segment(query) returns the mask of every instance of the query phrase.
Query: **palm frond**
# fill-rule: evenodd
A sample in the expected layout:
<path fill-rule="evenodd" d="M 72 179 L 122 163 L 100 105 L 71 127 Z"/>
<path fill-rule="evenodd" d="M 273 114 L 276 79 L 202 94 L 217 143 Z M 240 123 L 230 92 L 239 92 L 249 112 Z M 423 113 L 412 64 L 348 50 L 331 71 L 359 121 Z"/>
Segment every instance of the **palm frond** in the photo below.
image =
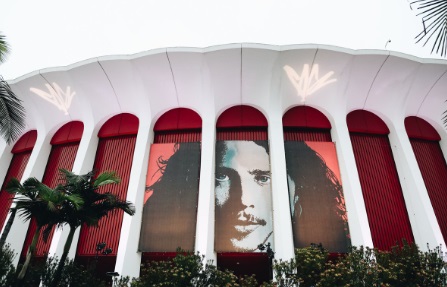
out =
<path fill-rule="evenodd" d="M 419 0 L 411 2 L 411 5 L 415 4 L 419 13 L 416 15 L 422 17 L 423 30 L 415 37 L 417 43 L 418 43 L 424 40 L 423 45 L 424 46 L 430 42 L 432 42 L 432 48 L 431 53 L 435 52 L 443 57 L 447 55 L 447 1 L 443 0 Z"/>
<path fill-rule="evenodd" d="M 7 144 L 11 144 L 21 133 L 25 125 L 24 123 L 25 117 L 25 110 L 20 99 L 16 96 L 7 82 L 0 75 L 0 133 L 7 143 Z"/>
<path fill-rule="evenodd" d="M 10 49 L 8 43 L 7 43 L 4 35 L 0 34 L 0 63 L 3 63 L 6 59 L 6 57 L 9 53 Z"/>
<path fill-rule="evenodd" d="M 96 188 L 100 188 L 98 187 L 106 185 L 111 184 L 116 184 L 120 182 L 120 178 L 117 176 L 115 172 L 103 172 L 97 176 L 94 182 L 94 187 Z"/>

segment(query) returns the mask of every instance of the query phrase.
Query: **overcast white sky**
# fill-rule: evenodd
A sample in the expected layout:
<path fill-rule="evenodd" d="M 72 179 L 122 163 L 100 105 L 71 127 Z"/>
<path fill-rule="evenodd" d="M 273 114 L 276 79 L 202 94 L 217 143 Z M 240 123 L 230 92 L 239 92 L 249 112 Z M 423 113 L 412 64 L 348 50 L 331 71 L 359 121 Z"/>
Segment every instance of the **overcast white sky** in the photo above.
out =
<path fill-rule="evenodd" d="M 298 44 L 325 44 L 354 49 L 385 49 L 386 42 L 390 39 L 387 49 L 426 58 L 440 58 L 434 54 L 430 55 L 431 45 L 423 48 L 421 44 L 415 44 L 414 38 L 422 29 L 421 19 L 416 16 L 416 11 L 410 9 L 409 0 L 227 0 L 223 1 L 201 0 L 166 0 L 148 1 L 126 0 L 80 0 L 74 1 L 52 0 L 0 0 L 1 13 L 0 20 L 0 30 L 7 38 L 12 50 L 7 62 L 0 66 L 0 73 L 6 79 L 13 79 L 36 70 L 59 66 L 64 66 L 94 57 L 109 55 L 132 54 L 156 48 L 177 47 L 204 47 L 221 44 L 236 43 L 258 43 L 279 45 Z"/>

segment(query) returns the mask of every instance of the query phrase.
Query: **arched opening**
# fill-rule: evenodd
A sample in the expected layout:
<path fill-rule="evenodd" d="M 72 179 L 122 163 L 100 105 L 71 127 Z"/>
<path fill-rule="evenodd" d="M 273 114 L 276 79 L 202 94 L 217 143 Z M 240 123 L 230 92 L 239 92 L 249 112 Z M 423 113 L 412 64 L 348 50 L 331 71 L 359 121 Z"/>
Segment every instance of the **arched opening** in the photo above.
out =
<path fill-rule="evenodd" d="M 408 242 L 414 241 L 410 223 L 389 140 L 388 138 L 389 130 L 386 125 L 379 117 L 372 113 L 364 110 L 357 110 L 347 114 L 347 123 L 360 181 L 373 242 L 375 247 L 381 250 L 386 250 L 400 242 L 404 239 Z"/>
<path fill-rule="evenodd" d="M 314 141 L 331 142 L 331 137 L 330 131 L 331 129 L 331 124 L 324 114 L 314 108 L 307 106 L 298 106 L 291 109 L 284 114 L 283 118 L 284 140 L 287 141 Z"/>
<path fill-rule="evenodd" d="M 216 129 L 216 163 L 215 172 L 216 176 L 215 193 L 215 240 L 214 244 L 217 255 L 217 264 L 219 268 L 232 270 L 238 276 L 254 274 L 259 282 L 269 280 L 271 276 L 270 262 L 266 253 L 256 252 L 259 244 L 273 244 L 272 199 L 270 179 L 270 163 L 268 141 L 268 123 L 264 115 L 255 108 L 248 106 L 234 106 L 223 112 L 217 120 Z M 255 231 L 249 228 L 259 226 Z"/>
<path fill-rule="evenodd" d="M 35 129 L 24 134 L 20 138 L 15 144 L 11 152 L 12 152 L 13 156 L 11 161 L 7 172 L 3 182 L 0 194 L 0 206 L 3 206 L 0 210 L 0 226 L 3 226 L 12 203 L 13 195 L 9 194 L 5 189 L 7 184 L 12 178 L 16 178 L 20 180 L 28 162 L 37 138 L 37 132 Z"/>
<path fill-rule="evenodd" d="M 168 143 L 191 142 L 201 142 L 201 135 L 202 119 L 197 113 L 192 110 L 185 108 L 177 108 L 168 111 L 159 118 L 154 126 L 154 143 Z"/>
<path fill-rule="evenodd" d="M 154 125 L 154 142 L 151 146 L 149 158 L 141 229 L 140 236 L 139 249 L 142 253 L 142 263 L 169 259 L 175 256 L 177 248 L 190 251 L 194 250 L 196 230 L 199 185 L 201 152 L 201 137 L 202 119 L 195 111 L 185 108 L 177 108 L 168 111 L 161 116 Z"/>
<path fill-rule="evenodd" d="M 126 200 L 129 181 L 139 124 L 138 118 L 132 114 L 122 113 L 110 118 L 101 128 L 98 133 L 99 140 L 94 163 L 93 168 L 98 174 L 107 171 L 114 171 L 121 180 L 120 184 L 107 186 L 104 189 L 100 188 L 100 192 L 110 192 L 116 195 L 122 200 Z M 97 265 L 96 271 L 98 276 L 105 278 L 106 272 L 114 270 L 118 248 L 123 218 L 123 211 L 119 210 L 112 213 L 98 222 L 98 228 L 85 225 L 81 227 L 80 235 L 76 255 L 76 261 L 87 266 L 94 260 L 97 253 L 96 248 L 98 243 L 103 242 L 107 243 L 107 248 L 111 248 L 112 252 L 107 255 L 98 254 Z"/>
<path fill-rule="evenodd" d="M 284 143 L 285 151 L 291 215 L 294 244 L 294 248 L 305 248 L 314 243 L 320 243 L 331 253 L 346 253 L 350 245 L 350 240 L 347 215 L 335 146 L 331 139 L 331 125 L 328 119 L 319 111 L 309 106 L 299 106 L 291 109 L 283 115 Z"/>
<path fill-rule="evenodd" d="M 442 234 L 444 239 L 447 240 L 447 203 L 445 198 L 447 187 L 447 165 L 439 143 L 441 138 L 437 132 L 429 123 L 422 119 L 414 116 L 410 116 L 405 119 L 405 127 L 422 176 Z"/>
<path fill-rule="evenodd" d="M 43 183 L 51 188 L 55 188 L 58 184 L 62 183 L 59 171 L 61 168 L 71 170 L 73 166 L 79 145 L 83 132 L 84 126 L 82 122 L 78 121 L 73 121 L 62 126 L 55 134 L 50 142 L 52 146 L 42 180 Z M 44 242 L 42 232 L 41 234 L 36 249 L 35 255 L 37 262 L 42 262 L 46 257 L 49 251 L 54 231 L 54 228 L 48 237 L 48 241 Z M 28 248 L 32 241 L 37 226 L 35 220 L 32 218 L 25 240 L 24 247 L 21 254 L 21 260 L 25 259 Z"/>

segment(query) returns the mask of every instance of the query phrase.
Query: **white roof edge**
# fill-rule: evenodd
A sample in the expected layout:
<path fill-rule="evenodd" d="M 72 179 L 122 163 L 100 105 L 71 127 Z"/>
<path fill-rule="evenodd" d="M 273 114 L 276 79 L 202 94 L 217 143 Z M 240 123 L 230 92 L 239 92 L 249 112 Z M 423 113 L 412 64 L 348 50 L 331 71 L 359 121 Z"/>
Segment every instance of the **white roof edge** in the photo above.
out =
<path fill-rule="evenodd" d="M 136 59 L 141 57 L 159 54 L 168 52 L 171 53 L 183 52 L 196 53 L 206 53 L 224 50 L 245 48 L 252 49 L 260 49 L 276 51 L 285 51 L 311 49 L 319 49 L 340 52 L 355 55 L 388 55 L 397 57 L 424 64 L 442 64 L 447 65 L 447 60 L 430 58 L 422 58 L 399 52 L 386 50 L 370 49 L 364 49 L 356 50 L 332 45 L 312 44 L 275 45 L 256 43 L 232 43 L 228 44 L 216 45 L 202 48 L 196 47 L 178 47 L 158 48 L 127 55 L 110 55 L 91 58 L 74 63 L 66 66 L 52 67 L 37 70 L 7 81 L 10 84 L 15 84 L 21 81 L 34 76 L 38 74 L 54 72 L 60 72 L 67 71 L 85 65 L 101 61 L 128 60 Z"/>

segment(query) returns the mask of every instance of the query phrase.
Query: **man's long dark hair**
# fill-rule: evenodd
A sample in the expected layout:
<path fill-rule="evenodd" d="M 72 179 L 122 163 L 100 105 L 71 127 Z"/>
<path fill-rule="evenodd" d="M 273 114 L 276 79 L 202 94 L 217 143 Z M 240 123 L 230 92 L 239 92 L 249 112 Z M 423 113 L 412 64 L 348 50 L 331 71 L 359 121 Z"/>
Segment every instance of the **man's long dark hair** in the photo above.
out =
<path fill-rule="evenodd" d="M 186 250 L 193 250 L 196 226 L 196 222 L 199 176 L 200 176 L 200 143 L 177 143 L 174 147 L 175 153 L 168 159 L 159 156 L 157 163 L 159 168 L 157 173 L 162 173 L 158 180 L 150 186 L 146 187 L 146 192 L 152 191 L 153 193 L 144 206 L 139 250 L 144 251 L 160 251 L 173 252 L 179 247 Z M 167 241 L 172 240 L 178 243 L 168 247 Z"/>
<path fill-rule="evenodd" d="M 304 142 L 291 141 L 285 143 L 285 152 L 288 176 L 292 179 L 295 185 L 295 189 L 291 197 L 297 202 L 291 202 L 294 206 L 294 211 L 292 214 L 292 219 L 295 248 L 308 247 L 312 243 L 320 243 L 331 252 L 346 252 L 350 243 L 348 232 L 347 217 L 341 184 L 333 172 L 327 166 L 325 162 L 320 155 L 313 150 Z"/>

